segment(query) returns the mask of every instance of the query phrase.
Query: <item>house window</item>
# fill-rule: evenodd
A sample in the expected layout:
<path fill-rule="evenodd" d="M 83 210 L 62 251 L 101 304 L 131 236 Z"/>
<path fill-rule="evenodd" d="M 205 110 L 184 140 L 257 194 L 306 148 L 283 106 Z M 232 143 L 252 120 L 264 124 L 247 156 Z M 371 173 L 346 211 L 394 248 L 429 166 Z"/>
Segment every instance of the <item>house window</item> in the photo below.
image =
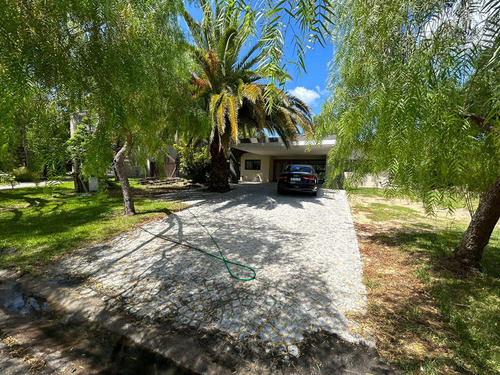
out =
<path fill-rule="evenodd" d="M 261 168 L 261 160 L 246 160 L 245 163 L 245 170 L 260 170 Z"/>

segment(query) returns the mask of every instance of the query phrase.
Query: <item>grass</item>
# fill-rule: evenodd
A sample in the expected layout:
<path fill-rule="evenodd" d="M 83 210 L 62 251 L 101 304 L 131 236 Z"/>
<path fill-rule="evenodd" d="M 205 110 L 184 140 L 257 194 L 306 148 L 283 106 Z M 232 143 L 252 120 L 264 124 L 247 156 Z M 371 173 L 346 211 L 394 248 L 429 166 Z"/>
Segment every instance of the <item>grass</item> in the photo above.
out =
<path fill-rule="evenodd" d="M 351 205 L 364 263 L 364 278 L 368 293 L 368 312 L 359 319 L 376 335 L 378 348 L 383 356 L 409 374 L 496 374 L 500 373 L 500 227 L 496 228 L 483 255 L 481 273 L 467 276 L 457 274 L 450 265 L 450 256 L 468 225 L 468 216 L 464 213 L 460 215 L 427 217 L 418 205 L 398 200 L 388 201 L 382 192 L 364 189 L 358 192 L 351 192 Z M 415 215 L 411 215 L 409 210 L 415 211 Z"/>
<path fill-rule="evenodd" d="M 359 188 L 350 188 L 348 191 L 349 194 L 357 196 L 377 197 L 390 199 L 391 198 L 401 198 L 409 201 L 416 202 L 420 202 L 419 198 L 415 196 L 408 196 L 401 192 L 397 190 L 387 190 L 379 188 L 368 188 L 363 187 Z M 444 195 L 441 204 L 441 208 L 444 208 L 452 210 L 467 208 L 467 204 L 465 196 L 458 196 L 452 197 L 448 195 Z M 479 202 L 479 198 L 471 198 L 470 202 L 473 207 L 477 207 Z"/>
<path fill-rule="evenodd" d="M 370 219 L 376 221 L 384 221 L 391 220 L 395 218 L 404 218 L 409 220 L 413 220 L 416 218 L 421 217 L 421 214 L 416 210 L 410 208 L 392 205 L 381 203 L 372 203 L 367 207 L 367 211 L 370 215 Z"/>
<path fill-rule="evenodd" d="M 2 235 L 0 239 L 0 267 L 31 271 L 36 266 L 42 266 L 53 259 L 81 246 L 104 240 L 123 231 L 130 230 L 134 225 L 120 215 L 123 211 L 123 200 L 120 190 L 113 189 L 108 192 L 84 196 L 73 192 L 72 183 L 63 183 L 57 186 L 10 189 L 0 191 L 0 231 Z M 136 181 L 132 181 L 137 215 L 133 220 L 139 223 L 162 217 L 179 208 L 179 203 L 150 199 L 151 189 L 141 187 Z M 108 211 L 115 213 L 119 216 L 111 215 Z"/>
<path fill-rule="evenodd" d="M 384 189 L 376 188 L 350 188 L 347 193 L 354 195 L 375 196 L 383 198 L 386 197 L 386 193 Z"/>

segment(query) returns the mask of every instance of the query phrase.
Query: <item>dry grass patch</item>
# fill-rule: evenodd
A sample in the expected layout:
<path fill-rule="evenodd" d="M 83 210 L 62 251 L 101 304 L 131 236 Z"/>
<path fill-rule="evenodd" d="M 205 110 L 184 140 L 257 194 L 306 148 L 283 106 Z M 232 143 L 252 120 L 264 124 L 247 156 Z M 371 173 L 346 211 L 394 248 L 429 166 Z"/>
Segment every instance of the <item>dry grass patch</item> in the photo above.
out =
<path fill-rule="evenodd" d="M 445 373 L 457 373 L 451 369 L 450 360 L 452 353 L 448 347 L 442 343 L 442 337 L 453 335 L 440 313 L 436 300 L 430 295 L 422 281 L 417 276 L 419 269 L 419 260 L 415 259 L 416 255 L 402 252 L 396 247 L 384 244 L 379 241 L 376 234 L 384 228 L 357 223 L 356 228 L 364 264 L 364 278 L 367 289 L 369 302 L 367 312 L 361 318 L 364 325 L 376 335 L 377 347 L 382 356 L 410 372 L 418 373 L 430 363 L 448 369 Z"/>
<path fill-rule="evenodd" d="M 369 196 L 365 193 L 350 196 L 352 212 L 364 265 L 364 279 L 368 294 L 367 313 L 357 317 L 367 329 L 374 334 L 380 354 L 409 374 L 494 374 L 500 372 L 500 353 L 499 348 L 500 328 L 500 277 L 498 269 L 500 262 L 500 231 L 496 229 L 483 258 L 483 273 L 465 278 L 450 271 L 448 259 L 469 221 L 466 209 L 456 211 L 452 214 L 446 210 L 440 210 L 435 217 L 426 216 L 422 207 L 416 202 L 386 199 L 378 192 Z"/>

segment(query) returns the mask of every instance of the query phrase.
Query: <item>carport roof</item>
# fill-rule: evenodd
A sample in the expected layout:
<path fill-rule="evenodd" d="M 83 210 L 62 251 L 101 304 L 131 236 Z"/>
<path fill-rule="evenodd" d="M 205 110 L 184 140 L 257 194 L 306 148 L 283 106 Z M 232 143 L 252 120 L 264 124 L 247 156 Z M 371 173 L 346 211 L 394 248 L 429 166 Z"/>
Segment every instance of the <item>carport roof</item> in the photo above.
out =
<path fill-rule="evenodd" d="M 276 156 L 297 155 L 303 154 L 312 155 L 325 156 L 334 146 L 336 142 L 336 135 L 327 137 L 317 144 L 311 141 L 307 141 L 305 136 L 299 136 L 297 141 L 288 148 L 287 149 L 280 137 L 266 137 L 259 139 L 256 138 L 242 139 L 232 148 L 260 155 L 272 155 Z M 306 146 L 310 148 L 306 153 Z"/>

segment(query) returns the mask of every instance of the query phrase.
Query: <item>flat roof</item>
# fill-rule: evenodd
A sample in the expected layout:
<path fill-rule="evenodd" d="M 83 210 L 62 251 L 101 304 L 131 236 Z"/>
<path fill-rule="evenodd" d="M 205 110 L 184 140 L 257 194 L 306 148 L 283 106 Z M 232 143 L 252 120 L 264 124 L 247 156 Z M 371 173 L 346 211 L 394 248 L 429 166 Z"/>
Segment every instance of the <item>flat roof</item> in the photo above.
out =
<path fill-rule="evenodd" d="M 238 144 L 234 145 L 233 148 L 260 155 L 275 155 L 279 156 L 286 155 L 298 155 L 302 154 L 309 155 L 327 155 L 329 151 L 333 148 L 336 143 L 336 136 L 332 135 L 325 138 L 321 141 L 317 143 L 307 140 L 306 136 L 301 136 L 287 148 L 280 137 L 263 137 L 259 139 L 253 138 L 241 139 Z"/>

